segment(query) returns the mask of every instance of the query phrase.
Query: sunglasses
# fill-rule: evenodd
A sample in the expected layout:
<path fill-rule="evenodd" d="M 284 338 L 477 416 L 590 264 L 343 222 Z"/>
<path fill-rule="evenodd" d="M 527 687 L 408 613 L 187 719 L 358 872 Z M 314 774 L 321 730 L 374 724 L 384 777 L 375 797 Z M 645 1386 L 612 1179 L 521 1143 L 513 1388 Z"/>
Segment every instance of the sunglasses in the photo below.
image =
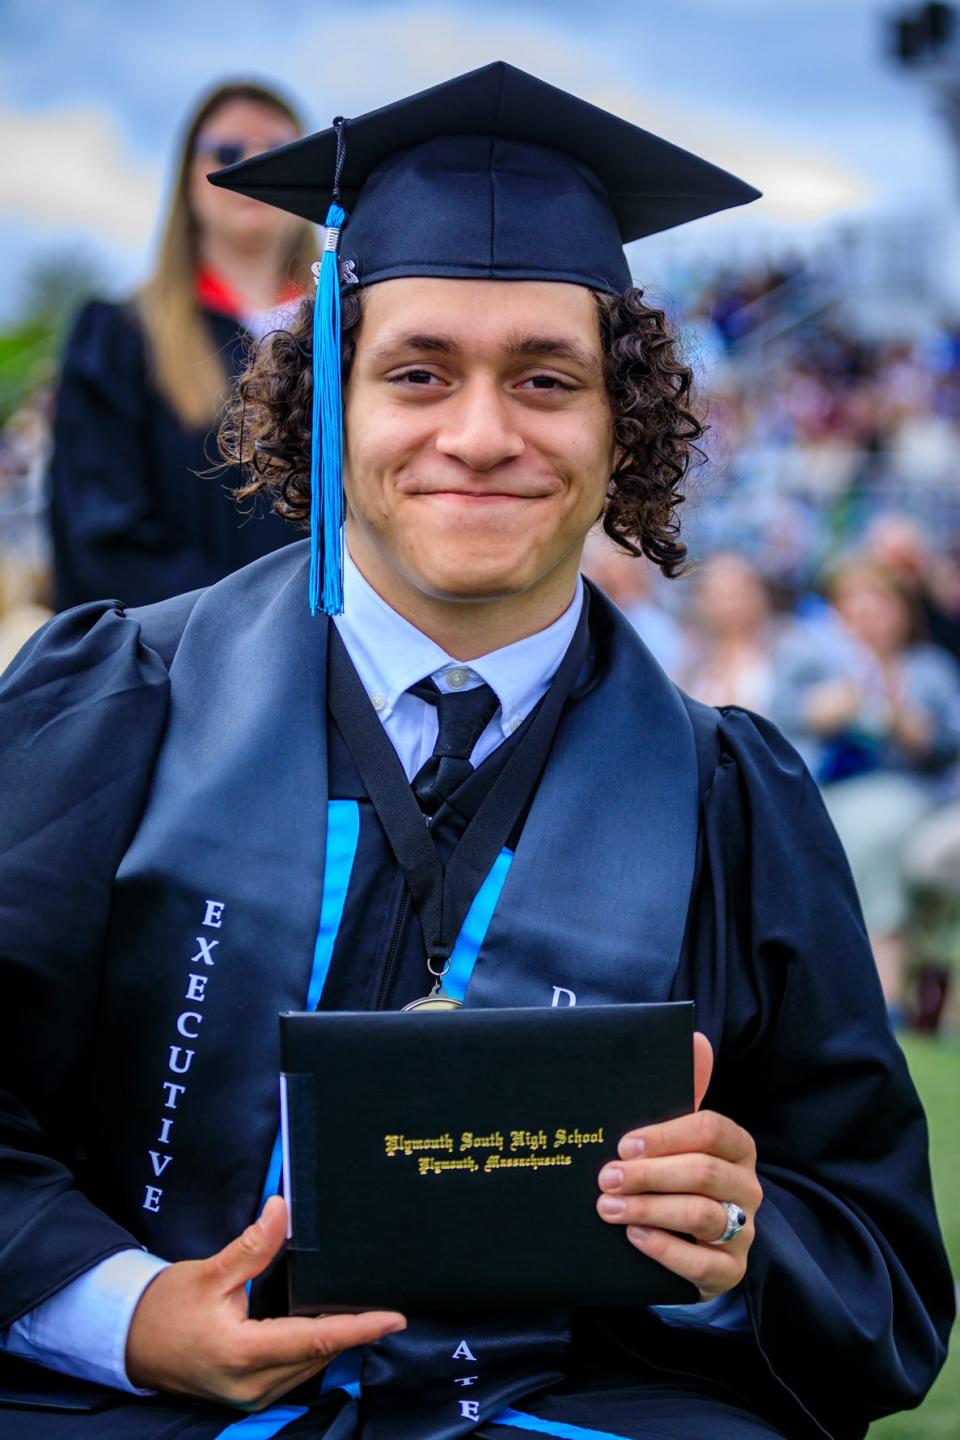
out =
<path fill-rule="evenodd" d="M 255 155 L 260 154 L 285 142 L 285 140 L 267 141 L 263 138 L 230 140 L 199 137 L 195 143 L 194 149 L 196 154 L 209 158 L 219 167 L 225 167 Z"/>

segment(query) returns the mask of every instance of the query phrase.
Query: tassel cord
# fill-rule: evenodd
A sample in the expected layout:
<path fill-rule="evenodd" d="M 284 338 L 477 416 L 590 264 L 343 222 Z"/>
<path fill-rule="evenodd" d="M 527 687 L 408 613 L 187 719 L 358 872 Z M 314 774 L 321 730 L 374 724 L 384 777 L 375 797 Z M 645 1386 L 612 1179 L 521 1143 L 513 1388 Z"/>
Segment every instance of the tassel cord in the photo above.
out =
<path fill-rule="evenodd" d="M 326 216 L 326 235 L 322 260 L 314 269 L 316 288 L 313 317 L 313 375 L 311 465 L 311 518 L 309 596 L 310 613 L 340 614 L 343 610 L 344 509 L 341 332 L 341 307 L 339 265 L 339 235 L 348 218 L 343 206 L 340 188 L 345 157 L 344 116 L 334 118 L 337 144 L 332 200 Z"/>
<path fill-rule="evenodd" d="M 331 616 L 343 612 L 343 433 L 341 367 L 341 308 L 337 244 L 346 215 L 340 204 L 332 203 L 326 217 L 327 239 L 317 278 L 313 323 L 313 374 L 311 472 L 311 556 L 309 590 L 310 612 L 315 615 L 318 609 Z"/>

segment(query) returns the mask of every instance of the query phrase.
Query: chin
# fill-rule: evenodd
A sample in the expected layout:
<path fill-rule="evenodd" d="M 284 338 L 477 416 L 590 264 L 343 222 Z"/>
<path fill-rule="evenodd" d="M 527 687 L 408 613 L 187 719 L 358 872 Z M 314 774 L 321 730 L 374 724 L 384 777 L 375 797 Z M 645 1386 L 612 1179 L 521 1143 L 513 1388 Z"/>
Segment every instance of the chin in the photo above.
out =
<path fill-rule="evenodd" d="M 466 602 L 473 601 L 501 600 L 521 593 L 528 588 L 529 581 L 525 574 L 504 567 L 501 561 L 497 566 L 478 566 L 465 563 L 458 567 L 445 567 L 442 571 L 428 566 L 418 570 L 418 587 L 435 599 Z"/>

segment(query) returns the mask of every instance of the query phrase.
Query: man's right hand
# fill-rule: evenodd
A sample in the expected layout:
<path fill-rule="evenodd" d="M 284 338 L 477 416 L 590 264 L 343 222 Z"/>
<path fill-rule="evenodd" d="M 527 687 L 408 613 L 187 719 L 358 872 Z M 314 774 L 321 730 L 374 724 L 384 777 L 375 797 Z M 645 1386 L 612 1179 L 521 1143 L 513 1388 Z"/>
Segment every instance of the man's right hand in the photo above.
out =
<path fill-rule="evenodd" d="M 258 1220 L 220 1252 L 205 1260 L 174 1263 L 148 1285 L 135 1311 L 127 1340 L 126 1371 L 135 1386 L 180 1394 L 254 1411 L 267 1407 L 285 1393 L 313 1377 L 345 1349 L 373 1342 L 406 1326 L 404 1316 L 390 1311 L 308 1318 L 293 1317 L 257 1320 L 249 1319 L 245 1285 L 267 1268 L 284 1243 L 287 1210 L 281 1197 L 271 1197 Z"/>

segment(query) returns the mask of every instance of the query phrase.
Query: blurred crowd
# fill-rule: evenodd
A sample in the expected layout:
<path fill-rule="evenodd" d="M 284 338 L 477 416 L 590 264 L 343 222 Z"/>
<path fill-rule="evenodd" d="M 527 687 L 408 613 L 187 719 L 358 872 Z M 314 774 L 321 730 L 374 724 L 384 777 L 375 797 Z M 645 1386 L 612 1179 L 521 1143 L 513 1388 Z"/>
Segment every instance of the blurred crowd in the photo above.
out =
<path fill-rule="evenodd" d="M 698 375 L 709 428 L 682 517 L 692 562 L 686 577 L 672 583 L 596 535 L 588 552 L 588 571 L 626 612 L 668 673 L 695 697 L 714 705 L 739 704 L 772 719 L 796 745 L 817 780 L 852 866 L 891 1015 L 916 1027 L 960 1032 L 960 1002 L 949 975 L 960 970 L 960 489 L 953 478 L 960 433 L 960 333 L 949 328 L 915 339 L 877 339 L 858 332 L 834 286 L 806 266 L 793 263 L 687 280 L 673 314 Z M 303 266 L 313 241 L 272 212 L 201 183 L 206 170 L 298 133 L 297 114 L 270 91 L 228 88 L 206 98 L 187 129 L 163 254 L 155 275 L 131 303 L 85 308 L 68 343 L 60 376 L 37 386 L 0 431 L 0 669 L 53 609 L 107 590 L 132 604 L 160 598 L 169 573 L 168 594 L 207 582 L 297 534 L 265 516 L 239 528 L 226 521 L 229 484 L 209 467 L 216 396 L 244 359 L 227 335 L 261 335 L 307 287 Z M 145 363 L 190 340 L 205 389 L 186 393 L 177 369 Z M 98 509 L 80 505 L 76 478 L 84 465 L 107 477 Z M 162 452 L 178 473 L 155 473 Z"/>
<path fill-rule="evenodd" d="M 911 340 L 870 338 L 856 325 L 828 277 L 792 263 L 776 269 L 718 276 L 705 288 L 688 287 L 686 306 L 677 317 L 702 380 L 711 429 L 705 441 L 706 461 L 691 481 L 685 526 L 693 562 L 686 581 L 664 585 L 647 566 L 626 563 L 599 542 L 592 559 L 596 575 L 618 598 L 672 677 L 706 703 L 742 705 L 772 719 L 799 750 L 817 780 L 851 863 L 891 1015 L 920 1029 L 960 1031 L 960 1001 L 949 977 L 960 968 L 960 489 L 954 476 L 960 423 L 960 332 L 948 326 Z"/>

